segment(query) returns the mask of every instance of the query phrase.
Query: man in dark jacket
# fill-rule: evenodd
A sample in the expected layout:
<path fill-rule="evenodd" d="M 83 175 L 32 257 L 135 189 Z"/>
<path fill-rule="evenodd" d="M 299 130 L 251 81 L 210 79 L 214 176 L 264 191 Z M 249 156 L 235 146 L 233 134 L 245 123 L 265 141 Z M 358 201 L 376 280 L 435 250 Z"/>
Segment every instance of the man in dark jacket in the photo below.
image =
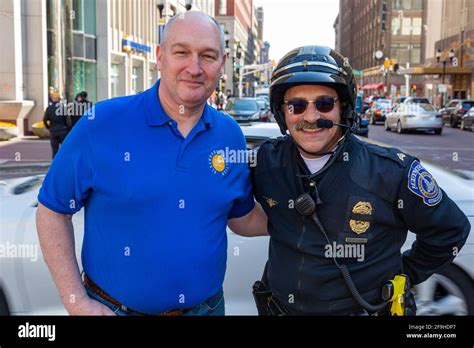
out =
<path fill-rule="evenodd" d="M 88 98 L 88 94 L 86 91 L 82 91 L 76 95 L 74 105 L 71 116 L 71 129 L 75 126 L 85 112 L 92 106 L 92 102 L 91 102 L 86 98 Z"/>
<path fill-rule="evenodd" d="M 451 262 L 464 244 L 470 231 L 470 224 L 465 215 L 438 185 L 432 175 L 420 164 L 419 160 L 397 149 L 383 147 L 363 142 L 354 136 L 356 84 L 352 69 L 345 58 L 331 48 L 316 46 L 306 46 L 292 50 L 280 62 L 273 72 L 270 93 L 271 108 L 284 136 L 261 144 L 252 177 L 255 197 L 264 209 L 269 219 L 268 230 L 270 237 L 269 256 L 263 281 L 272 293 L 263 303 L 270 304 L 268 314 L 361 315 L 413 315 L 415 311 L 413 298 L 408 287 L 422 282 Z M 411 249 L 402 254 L 400 250 L 406 240 L 408 229 L 417 235 Z"/>
<path fill-rule="evenodd" d="M 61 107 L 60 101 L 60 97 L 59 93 L 53 93 L 51 96 L 51 104 L 47 108 L 44 115 L 43 120 L 44 125 L 50 132 L 50 139 L 52 151 L 53 160 L 60 146 L 64 141 L 67 135 L 68 131 L 67 118 L 65 112 L 61 112 L 65 109 Z"/>

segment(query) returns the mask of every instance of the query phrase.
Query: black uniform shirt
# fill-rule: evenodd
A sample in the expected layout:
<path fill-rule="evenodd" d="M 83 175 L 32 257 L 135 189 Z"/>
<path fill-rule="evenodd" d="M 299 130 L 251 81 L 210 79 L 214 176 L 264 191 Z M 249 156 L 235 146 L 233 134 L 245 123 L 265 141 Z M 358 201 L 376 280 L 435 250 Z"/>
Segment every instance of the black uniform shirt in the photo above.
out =
<path fill-rule="evenodd" d="M 294 314 L 345 314 L 356 313 L 361 309 L 349 292 L 331 256 L 335 256 L 339 263 L 346 265 L 358 290 L 366 300 L 374 304 L 381 303 L 381 290 L 384 283 L 402 271 L 406 273 L 413 284 L 420 283 L 454 258 L 453 248 L 460 249 L 466 240 L 471 227 L 465 215 L 437 184 L 434 179 L 420 164 L 418 160 L 395 149 L 365 143 L 350 135 L 338 155 L 310 180 L 308 171 L 291 138 L 285 137 L 265 142 L 258 151 L 257 165 L 253 170 L 252 177 L 256 199 L 260 202 L 269 219 L 268 227 L 270 236 L 269 257 L 267 268 L 268 283 L 275 296 Z M 311 217 L 302 217 L 294 207 L 294 200 L 304 192 L 310 192 L 316 201 L 315 191 L 310 185 L 311 180 L 315 183 L 321 202 L 315 209 L 329 238 L 329 244 Z M 408 229 L 416 234 L 417 238 L 411 249 L 402 256 L 400 250 L 406 239 Z"/>

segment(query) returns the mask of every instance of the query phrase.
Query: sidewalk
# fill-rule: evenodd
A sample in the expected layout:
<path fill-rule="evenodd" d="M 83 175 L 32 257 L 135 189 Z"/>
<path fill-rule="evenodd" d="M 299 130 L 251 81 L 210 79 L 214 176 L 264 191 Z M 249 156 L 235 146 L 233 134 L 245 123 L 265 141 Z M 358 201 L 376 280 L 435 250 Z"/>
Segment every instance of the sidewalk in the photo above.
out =
<path fill-rule="evenodd" d="M 35 136 L 26 136 L 28 137 L 14 138 L 7 141 L 0 141 L 0 179 L 5 179 L 42 174 L 46 173 L 49 167 L 51 161 L 52 153 L 49 139 L 40 139 Z"/>

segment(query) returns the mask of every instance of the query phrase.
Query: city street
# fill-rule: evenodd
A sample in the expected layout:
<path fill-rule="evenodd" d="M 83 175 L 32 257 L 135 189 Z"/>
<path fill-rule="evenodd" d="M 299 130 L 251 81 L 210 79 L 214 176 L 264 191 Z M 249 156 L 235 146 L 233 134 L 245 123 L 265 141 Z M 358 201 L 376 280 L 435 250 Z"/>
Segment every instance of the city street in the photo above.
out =
<path fill-rule="evenodd" d="M 455 169 L 472 171 L 474 167 L 474 132 L 463 131 L 458 128 L 454 129 L 449 126 L 444 127 L 442 135 L 437 135 L 427 132 L 422 132 L 399 134 L 393 131 L 389 132 L 385 131 L 383 124 L 369 125 L 369 139 L 384 143 L 391 146 L 400 148 L 410 154 L 418 157 L 423 160 L 432 162 L 451 169 Z"/>
<path fill-rule="evenodd" d="M 449 126 L 444 127 L 442 135 L 438 136 L 428 132 L 420 132 L 404 134 L 399 134 L 395 132 L 385 132 L 383 124 L 369 125 L 369 139 L 391 146 L 399 148 L 423 160 L 435 163 L 447 168 L 473 172 L 474 164 L 474 132 L 464 131 L 453 129 Z M 34 137 L 29 137 L 25 139 L 0 142 L 0 180 L 44 173 L 45 168 L 51 157 L 51 151 L 49 140 L 39 140 Z M 7 165 L 12 169 L 4 170 Z"/>
<path fill-rule="evenodd" d="M 39 139 L 33 136 L 32 136 L 21 139 L 15 138 L 8 141 L 0 141 L 0 180 L 22 177 L 40 174 L 44 174 L 49 166 L 49 162 L 51 161 L 52 153 L 49 139 Z"/>

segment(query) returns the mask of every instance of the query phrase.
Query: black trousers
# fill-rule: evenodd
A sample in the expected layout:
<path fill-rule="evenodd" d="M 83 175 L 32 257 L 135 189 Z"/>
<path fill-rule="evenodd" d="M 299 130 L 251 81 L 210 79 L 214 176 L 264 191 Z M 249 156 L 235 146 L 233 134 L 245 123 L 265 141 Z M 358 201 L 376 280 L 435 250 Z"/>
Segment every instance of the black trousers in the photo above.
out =
<path fill-rule="evenodd" d="M 60 146 L 64 141 L 68 133 L 65 130 L 65 132 L 51 133 L 50 141 L 52 150 L 52 157 L 54 160 L 54 158 L 58 151 Z"/>

